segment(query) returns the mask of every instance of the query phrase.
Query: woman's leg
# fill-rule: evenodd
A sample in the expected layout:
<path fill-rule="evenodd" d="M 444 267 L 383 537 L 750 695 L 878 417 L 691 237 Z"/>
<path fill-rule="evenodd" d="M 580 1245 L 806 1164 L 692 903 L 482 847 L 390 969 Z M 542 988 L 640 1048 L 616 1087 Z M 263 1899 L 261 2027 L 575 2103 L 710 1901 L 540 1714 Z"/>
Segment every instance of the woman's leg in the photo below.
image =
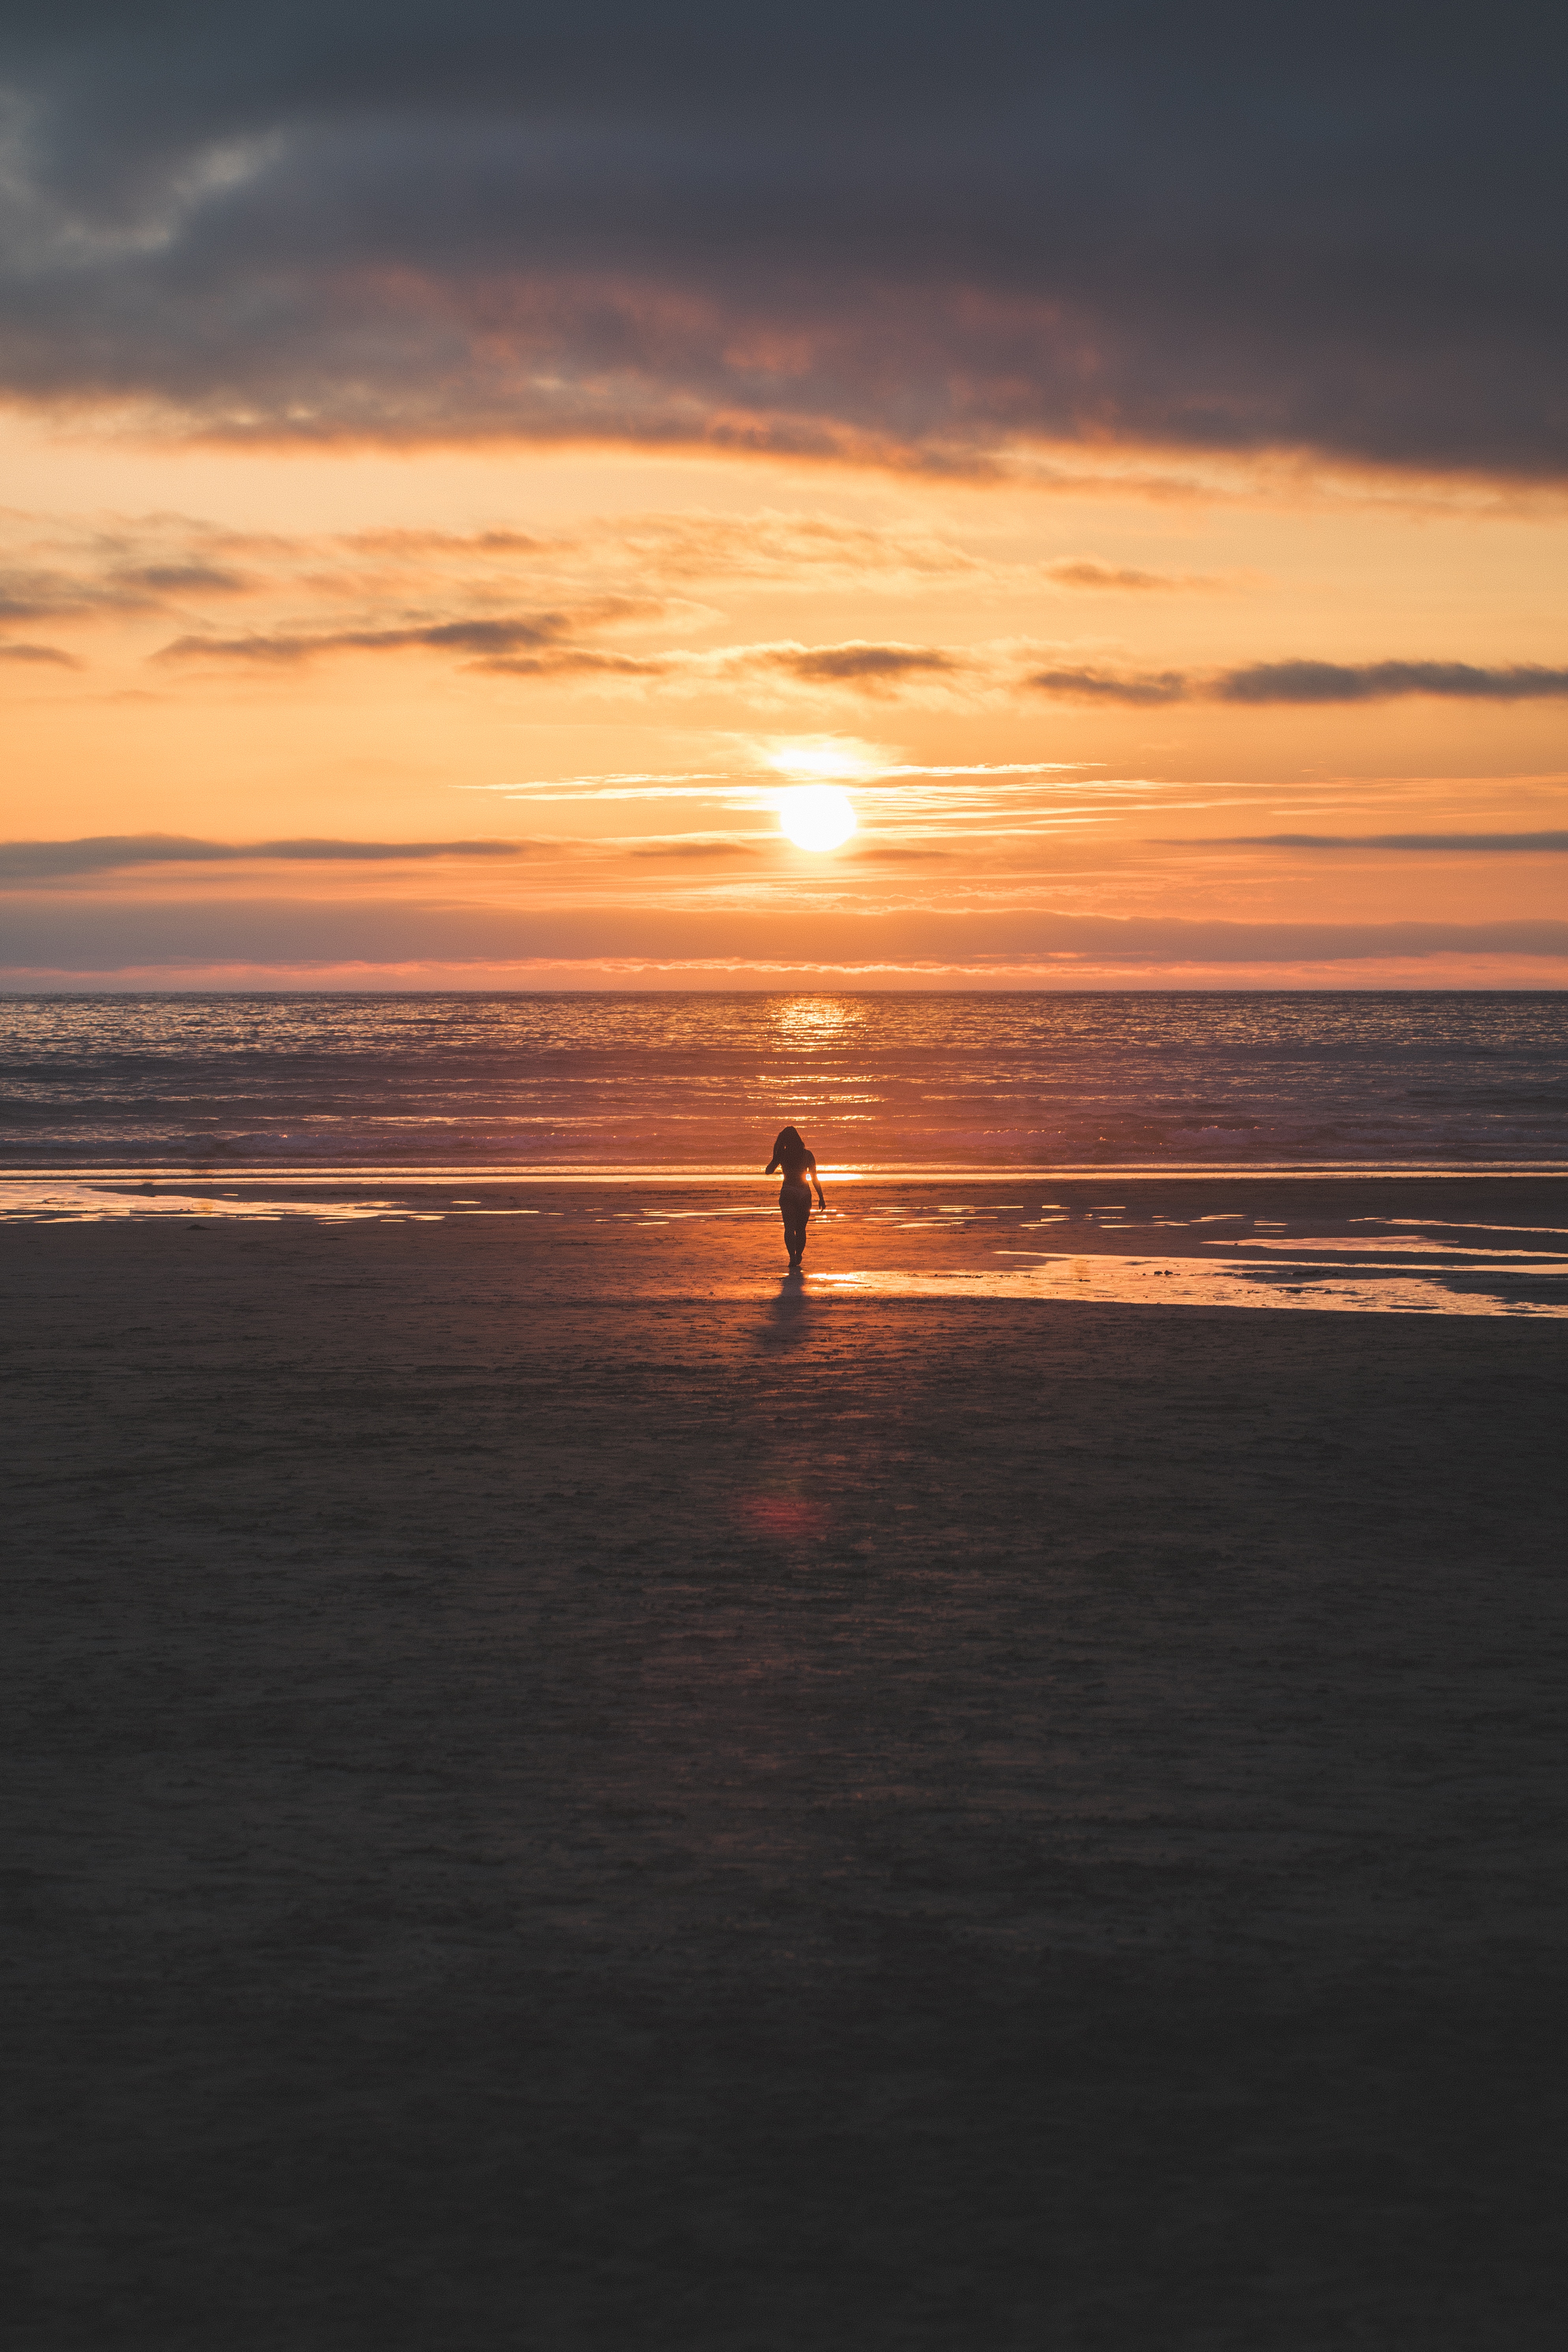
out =
<path fill-rule="evenodd" d="M 804 1203 L 792 1191 L 782 1194 L 780 1202 L 787 1249 L 792 1265 L 798 1261 L 804 1251 L 806 1222 L 809 1215 L 810 1202 L 808 1194 Z"/>

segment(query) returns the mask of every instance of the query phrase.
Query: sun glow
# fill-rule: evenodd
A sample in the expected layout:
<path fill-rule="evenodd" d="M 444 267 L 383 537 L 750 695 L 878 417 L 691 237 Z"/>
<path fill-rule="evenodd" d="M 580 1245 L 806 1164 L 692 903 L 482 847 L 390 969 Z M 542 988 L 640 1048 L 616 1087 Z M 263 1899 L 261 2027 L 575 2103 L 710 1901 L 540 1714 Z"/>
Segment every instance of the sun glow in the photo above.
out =
<path fill-rule="evenodd" d="M 826 786 L 802 786 L 784 795 L 779 808 L 782 831 L 795 845 L 808 852 L 825 852 L 837 847 L 857 830 L 857 817 L 848 798 L 842 791 Z"/>
<path fill-rule="evenodd" d="M 888 747 L 855 737 L 831 735 L 774 739 L 756 746 L 761 765 L 799 783 L 845 783 L 871 778 L 882 772 L 896 756 Z"/>

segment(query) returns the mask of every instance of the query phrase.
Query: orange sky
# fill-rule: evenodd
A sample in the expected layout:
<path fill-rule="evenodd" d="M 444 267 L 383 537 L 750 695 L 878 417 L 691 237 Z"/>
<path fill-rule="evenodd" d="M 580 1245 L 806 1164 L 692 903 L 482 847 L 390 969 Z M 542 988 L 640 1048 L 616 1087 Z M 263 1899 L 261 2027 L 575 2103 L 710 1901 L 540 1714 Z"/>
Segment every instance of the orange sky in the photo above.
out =
<path fill-rule="evenodd" d="M 1484 481 L 1139 450 L 1023 446 L 969 478 L 837 463 L 516 446 L 237 450 L 151 435 L 88 411 L 68 423 L 16 409 L 0 425 L 7 623 L 0 645 L 7 752 L 6 986 L 1561 985 L 1568 856 L 1506 841 L 1568 827 L 1563 690 L 1415 691 L 1383 665 L 1458 665 L 1500 676 L 1564 660 L 1563 498 Z M 839 851 L 813 856 L 783 839 L 777 809 L 793 774 L 839 775 L 859 828 Z M 1251 699 L 1268 666 L 1308 662 L 1362 677 L 1361 699 Z M 95 843 L 131 843 L 28 856 L 17 845 Z"/>

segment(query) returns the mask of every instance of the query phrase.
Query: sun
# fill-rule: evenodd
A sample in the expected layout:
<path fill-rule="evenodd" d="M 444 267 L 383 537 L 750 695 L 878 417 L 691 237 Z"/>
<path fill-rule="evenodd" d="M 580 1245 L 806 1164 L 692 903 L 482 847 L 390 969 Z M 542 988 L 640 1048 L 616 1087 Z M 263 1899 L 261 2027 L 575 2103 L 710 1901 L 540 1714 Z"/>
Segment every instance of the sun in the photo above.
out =
<path fill-rule="evenodd" d="M 851 803 L 842 791 L 827 786 L 802 786 L 783 795 L 780 804 L 780 820 L 783 832 L 796 847 L 812 852 L 825 852 L 837 847 L 857 830 L 857 817 Z"/>

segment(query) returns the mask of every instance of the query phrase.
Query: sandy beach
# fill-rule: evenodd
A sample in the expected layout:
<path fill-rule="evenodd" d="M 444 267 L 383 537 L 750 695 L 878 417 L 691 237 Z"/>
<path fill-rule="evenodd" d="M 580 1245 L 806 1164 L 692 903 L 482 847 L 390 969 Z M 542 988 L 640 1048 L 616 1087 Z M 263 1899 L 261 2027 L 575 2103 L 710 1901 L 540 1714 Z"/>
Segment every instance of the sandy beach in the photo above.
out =
<path fill-rule="evenodd" d="M 765 1213 L 670 1224 L 533 1193 L 523 1213 L 258 1221 L 216 1212 L 5 1231 L 11 1528 L 13 2024 L 20 2027 L 12 2157 L 12 2343 L 54 2347 L 704 2347 L 722 2350 L 1547 2346 L 1561 2327 L 1563 1547 L 1563 1328 L 1558 1320 L 857 1292 L 834 1276 L 911 1263 L 894 1210 L 814 1230 L 805 1295 L 784 1291 Z M 1468 1222 L 1568 1226 L 1566 1189 L 1468 1186 Z M 921 1243 L 925 1265 L 980 1264 L 974 1233 Z"/>
<path fill-rule="evenodd" d="M 258 7 L 0 4 L 0 1385 L 5 1535 L 0 2352 L 1558 2352 L 1568 2337 L 1568 16 L 1522 9 L 632 5 L 343 0 Z"/>

